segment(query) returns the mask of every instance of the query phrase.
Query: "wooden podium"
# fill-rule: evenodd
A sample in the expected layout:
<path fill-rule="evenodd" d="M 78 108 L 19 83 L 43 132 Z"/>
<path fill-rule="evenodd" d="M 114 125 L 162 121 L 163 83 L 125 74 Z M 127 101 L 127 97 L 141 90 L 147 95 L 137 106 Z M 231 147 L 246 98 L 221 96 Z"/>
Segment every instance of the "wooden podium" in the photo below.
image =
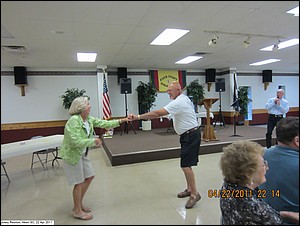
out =
<path fill-rule="evenodd" d="M 200 105 L 204 105 L 204 108 L 205 106 L 207 116 L 206 117 L 207 120 L 205 121 L 207 122 L 204 129 L 203 136 L 203 140 L 207 141 L 211 141 L 211 140 L 215 141 L 218 140 L 215 136 L 214 129 L 211 124 L 210 121 L 210 109 L 212 106 L 212 104 L 216 102 L 220 98 L 205 98 L 198 103 Z"/>

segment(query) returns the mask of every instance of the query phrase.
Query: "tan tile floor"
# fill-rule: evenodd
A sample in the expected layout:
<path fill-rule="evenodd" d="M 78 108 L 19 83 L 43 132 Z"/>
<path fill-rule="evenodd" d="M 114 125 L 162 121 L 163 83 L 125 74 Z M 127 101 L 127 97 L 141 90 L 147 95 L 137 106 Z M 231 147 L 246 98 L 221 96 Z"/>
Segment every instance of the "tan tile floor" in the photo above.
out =
<path fill-rule="evenodd" d="M 92 208 L 93 219 L 89 221 L 84 221 L 73 218 L 72 214 L 72 187 L 68 186 L 62 163 L 53 167 L 49 163 L 46 171 L 39 165 L 35 165 L 32 172 L 30 169 L 31 155 L 25 155 L 6 159 L 6 167 L 11 181 L 9 185 L 5 177 L 1 176 L 1 220 L 53 220 L 56 225 L 75 225 L 79 224 L 92 225 L 194 225 L 215 225 L 220 223 L 220 217 L 219 200 L 215 198 L 209 198 L 207 194 L 209 189 L 219 189 L 222 183 L 222 177 L 219 165 L 220 153 L 199 156 L 200 160 L 199 165 L 194 168 L 198 189 L 203 197 L 194 208 L 186 210 L 184 206 L 188 198 L 178 199 L 176 194 L 186 188 L 183 174 L 179 166 L 179 158 L 118 166 L 112 167 L 103 149 L 99 148 L 91 150 L 90 154 L 96 174 L 95 178 L 86 194 L 85 201 L 86 206 Z"/>

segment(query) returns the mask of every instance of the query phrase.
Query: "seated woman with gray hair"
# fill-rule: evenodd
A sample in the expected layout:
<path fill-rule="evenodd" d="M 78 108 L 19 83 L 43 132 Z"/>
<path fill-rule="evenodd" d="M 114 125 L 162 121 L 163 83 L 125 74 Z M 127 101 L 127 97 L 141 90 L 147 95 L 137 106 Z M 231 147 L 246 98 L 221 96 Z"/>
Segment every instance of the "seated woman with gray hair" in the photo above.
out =
<path fill-rule="evenodd" d="M 239 140 L 223 148 L 223 153 L 221 157 L 220 164 L 224 180 L 221 190 L 216 191 L 215 195 L 220 198 L 220 207 L 222 216 L 220 221 L 224 225 L 263 225 L 267 224 L 272 225 L 279 225 L 283 224 L 283 218 L 288 218 L 299 223 L 299 213 L 294 212 L 282 211 L 278 212 L 266 203 L 263 198 L 270 195 L 275 197 L 279 194 L 274 191 L 259 190 L 258 186 L 266 181 L 265 175 L 268 168 L 268 163 L 263 158 L 264 148 L 259 144 L 255 142 L 246 140 Z"/>

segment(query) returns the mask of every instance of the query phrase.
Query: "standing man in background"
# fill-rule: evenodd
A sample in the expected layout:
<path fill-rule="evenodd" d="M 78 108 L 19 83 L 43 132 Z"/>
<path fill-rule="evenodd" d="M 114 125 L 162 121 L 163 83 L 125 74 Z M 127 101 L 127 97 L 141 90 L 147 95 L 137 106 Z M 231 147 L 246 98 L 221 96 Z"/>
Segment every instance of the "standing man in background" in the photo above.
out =
<path fill-rule="evenodd" d="M 180 165 L 182 169 L 185 176 L 186 182 L 186 189 L 182 192 L 178 193 L 177 197 L 180 198 L 190 197 L 185 206 L 188 209 L 193 207 L 201 198 L 201 197 L 196 187 L 195 176 L 193 171 L 192 166 L 197 166 L 199 160 L 198 158 L 201 139 L 200 127 L 198 126 L 198 122 L 195 114 L 194 107 L 193 103 L 187 96 L 183 94 L 179 82 L 173 80 L 168 86 L 167 92 L 169 95 L 172 101 L 164 107 L 158 110 L 152 111 L 141 115 L 137 115 L 129 114 L 128 118 L 132 120 L 151 119 L 158 118 L 167 115 L 171 114 L 173 121 L 174 129 L 178 135 L 180 135 L 181 152 L 180 157 Z"/>
<path fill-rule="evenodd" d="M 269 148 L 273 145 L 271 145 L 272 137 L 272 133 L 274 129 L 276 126 L 277 122 L 281 120 L 289 110 L 289 106 L 287 100 L 283 98 L 284 94 L 284 90 L 282 89 L 278 89 L 277 92 L 277 96 L 275 97 L 270 98 L 266 104 L 265 107 L 268 111 L 269 114 L 268 119 L 267 127 L 266 140 L 266 147 Z"/>

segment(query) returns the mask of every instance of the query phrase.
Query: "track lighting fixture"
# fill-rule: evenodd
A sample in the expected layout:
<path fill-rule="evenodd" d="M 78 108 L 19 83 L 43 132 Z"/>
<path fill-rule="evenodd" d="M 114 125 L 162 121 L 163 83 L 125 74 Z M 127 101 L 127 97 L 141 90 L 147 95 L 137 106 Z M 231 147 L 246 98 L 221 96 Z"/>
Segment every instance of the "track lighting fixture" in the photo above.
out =
<path fill-rule="evenodd" d="M 278 40 L 278 43 L 272 46 L 268 47 L 269 49 L 266 51 L 271 51 L 271 50 L 275 51 L 281 48 L 283 48 L 283 43 L 280 43 L 279 38 L 280 39 L 284 39 L 286 38 L 281 36 L 265 35 L 261 34 L 245 33 L 239 33 L 220 31 L 212 31 L 204 30 L 205 33 L 210 33 L 214 34 L 214 37 L 210 40 L 208 44 L 209 46 L 213 46 L 217 43 L 217 39 L 220 38 L 216 35 L 220 34 L 227 35 L 242 36 L 246 36 L 247 38 L 246 40 L 242 42 L 242 46 L 245 48 L 248 48 L 250 44 L 250 39 L 254 37 L 261 37 L 270 38 L 274 38 Z M 280 47 L 279 45 L 280 44 Z"/>
<path fill-rule="evenodd" d="M 248 36 L 248 38 L 244 41 L 243 41 L 242 45 L 244 48 L 248 48 L 250 44 L 250 38 L 252 37 Z"/>
<path fill-rule="evenodd" d="M 272 49 L 274 51 L 278 51 L 279 47 L 278 44 L 275 44 Z"/>
<path fill-rule="evenodd" d="M 217 43 L 217 39 L 220 38 L 215 34 L 214 36 L 208 43 L 209 46 L 213 46 Z"/>
<path fill-rule="evenodd" d="M 272 50 L 273 51 L 278 51 L 280 42 L 280 40 L 278 40 L 278 43 L 274 44 Z"/>

